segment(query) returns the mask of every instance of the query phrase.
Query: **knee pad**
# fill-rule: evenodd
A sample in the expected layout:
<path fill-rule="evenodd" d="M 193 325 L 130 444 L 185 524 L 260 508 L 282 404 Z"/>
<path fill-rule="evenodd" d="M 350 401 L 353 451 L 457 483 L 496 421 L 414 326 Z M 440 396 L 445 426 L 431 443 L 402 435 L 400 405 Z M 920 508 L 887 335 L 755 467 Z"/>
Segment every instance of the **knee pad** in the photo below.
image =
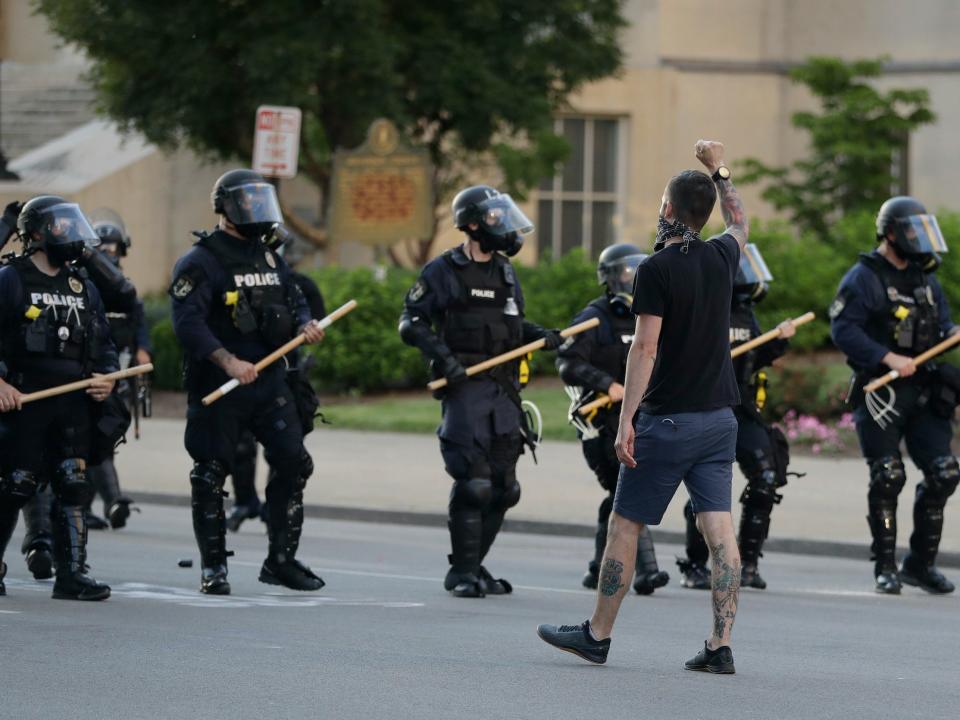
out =
<path fill-rule="evenodd" d="M 960 480 L 960 467 L 956 458 L 952 456 L 945 456 L 934 459 L 925 469 L 924 478 L 918 487 L 923 489 L 923 495 L 929 495 L 931 499 L 936 501 L 940 504 L 945 504 L 947 499 L 954 493 Z"/>
<path fill-rule="evenodd" d="M 205 499 L 224 495 L 223 488 L 227 472 L 226 468 L 220 461 L 208 461 L 196 462 L 190 476 L 191 484 L 195 497 Z"/>
<path fill-rule="evenodd" d="M 29 501 L 36 493 L 40 486 L 39 480 L 34 473 L 26 470 L 14 470 L 6 476 L 0 476 L 0 498 L 9 498 L 17 507 L 21 507 Z"/>
<path fill-rule="evenodd" d="M 53 474 L 54 487 L 62 505 L 88 505 L 93 499 L 93 487 L 87 477 L 87 467 L 83 460 L 72 458 L 59 464 Z"/>
<path fill-rule="evenodd" d="M 772 456 L 764 449 L 755 449 L 751 451 L 744 453 L 737 458 L 741 470 L 748 481 L 752 482 L 765 476 L 773 478 L 775 483 L 778 479 L 776 469 L 776 465 Z M 764 483 L 769 482 L 765 478 Z"/>
<path fill-rule="evenodd" d="M 521 488 L 519 483 L 514 477 L 511 482 L 505 486 L 501 494 L 499 505 L 504 509 L 507 509 L 516 506 L 519 502 L 521 495 Z"/>
<path fill-rule="evenodd" d="M 492 481 L 487 478 L 472 478 L 470 479 L 456 481 L 451 496 L 451 509 L 466 508 L 484 510 L 490 504 L 493 494 L 493 488 Z"/>
<path fill-rule="evenodd" d="M 869 462 L 870 475 L 869 492 L 869 497 L 878 500 L 896 501 L 906 482 L 905 469 L 901 459 L 896 456 L 885 456 Z"/>
<path fill-rule="evenodd" d="M 305 486 L 306 482 L 313 474 L 315 467 L 311 456 L 305 448 L 301 448 L 301 466 L 300 477 L 302 481 L 300 485 L 301 488 Z"/>
<path fill-rule="evenodd" d="M 777 492 L 777 480 L 775 472 L 771 470 L 765 470 L 760 476 L 748 477 L 748 483 L 741 496 L 740 501 L 744 506 L 758 510 L 769 512 L 773 506 L 781 501 L 782 495 Z"/>

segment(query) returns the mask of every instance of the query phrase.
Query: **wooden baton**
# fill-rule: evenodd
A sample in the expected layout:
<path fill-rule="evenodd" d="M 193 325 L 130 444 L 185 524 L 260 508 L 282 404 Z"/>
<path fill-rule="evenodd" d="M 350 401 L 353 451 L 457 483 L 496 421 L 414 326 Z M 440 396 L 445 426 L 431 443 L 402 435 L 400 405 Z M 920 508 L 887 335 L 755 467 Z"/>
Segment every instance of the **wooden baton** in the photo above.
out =
<path fill-rule="evenodd" d="M 466 368 L 466 376 L 472 376 L 479 373 L 544 347 L 545 339 L 542 338 Z M 566 338 L 580 333 L 599 325 L 599 318 L 593 318 L 565 329 L 560 332 L 561 337 Z M 427 387 L 431 390 L 435 390 L 447 386 L 447 378 L 440 378 L 428 383 Z"/>
<path fill-rule="evenodd" d="M 98 382 L 105 380 L 118 380 L 151 372 L 154 368 L 153 364 L 149 363 L 122 370 L 65 384 L 26 394 L 21 396 L 21 404 L 25 404 L 30 402 L 85 389 Z"/>
<path fill-rule="evenodd" d="M 259 361 L 254 366 L 258 373 L 290 352 L 305 342 L 305 334 L 301 333 L 294 338 Z M 325 329 L 333 323 L 356 308 L 357 302 L 353 298 L 317 322 L 320 328 Z M 240 385 L 240 381 L 234 378 L 225 383 L 202 399 L 202 405 L 208 406 Z"/>
<path fill-rule="evenodd" d="M 781 333 L 780 328 L 775 328 L 731 350 L 731 357 L 735 358 L 743 354 L 756 347 L 779 337 Z M 592 401 L 584 405 L 578 410 L 579 414 L 584 416 L 588 415 L 595 410 L 610 404 L 611 401 L 607 395 L 603 395 Z M 815 314 L 811 311 L 791 321 L 795 326 L 805 324 L 815 319 Z"/>
<path fill-rule="evenodd" d="M 763 344 L 779 337 L 782 330 L 778 327 L 771 330 L 731 350 L 731 357 L 735 358 Z M 808 312 L 803 315 L 790 321 L 796 326 L 805 324 L 815 319 L 815 314 L 812 312 Z"/>
<path fill-rule="evenodd" d="M 960 334 L 956 334 L 946 339 L 924 352 L 914 358 L 914 365 L 919 366 L 934 357 L 944 352 L 954 346 L 960 343 Z M 892 370 L 864 386 L 864 391 L 868 393 L 874 392 L 881 387 L 900 377 L 899 373 L 895 370 Z"/>

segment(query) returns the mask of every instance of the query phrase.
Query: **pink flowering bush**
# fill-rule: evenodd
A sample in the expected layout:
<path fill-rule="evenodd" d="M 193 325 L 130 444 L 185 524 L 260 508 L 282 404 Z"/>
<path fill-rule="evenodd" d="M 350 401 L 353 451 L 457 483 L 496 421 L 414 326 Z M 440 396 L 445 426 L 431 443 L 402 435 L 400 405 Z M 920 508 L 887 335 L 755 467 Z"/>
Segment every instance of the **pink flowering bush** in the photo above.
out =
<path fill-rule="evenodd" d="M 825 422 L 812 415 L 803 414 L 791 409 L 784 414 L 779 426 L 786 436 L 792 446 L 808 446 L 814 454 L 832 454 L 841 453 L 855 445 L 855 433 L 852 413 L 845 413 L 836 421 Z"/>

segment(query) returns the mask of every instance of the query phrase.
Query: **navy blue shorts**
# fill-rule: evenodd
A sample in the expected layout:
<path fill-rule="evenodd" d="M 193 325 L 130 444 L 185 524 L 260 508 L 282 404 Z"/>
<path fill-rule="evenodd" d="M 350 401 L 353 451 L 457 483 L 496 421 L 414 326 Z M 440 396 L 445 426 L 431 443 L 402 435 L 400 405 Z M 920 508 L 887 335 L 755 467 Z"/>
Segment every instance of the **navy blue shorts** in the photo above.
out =
<path fill-rule="evenodd" d="M 729 407 L 715 410 L 661 415 L 638 414 L 635 429 L 634 457 L 638 466 L 631 468 L 621 465 L 614 502 L 614 511 L 631 520 L 649 525 L 659 524 L 681 481 L 685 483 L 695 512 L 729 512 L 731 507 L 732 465 L 734 461 L 738 426 L 733 412 Z"/>

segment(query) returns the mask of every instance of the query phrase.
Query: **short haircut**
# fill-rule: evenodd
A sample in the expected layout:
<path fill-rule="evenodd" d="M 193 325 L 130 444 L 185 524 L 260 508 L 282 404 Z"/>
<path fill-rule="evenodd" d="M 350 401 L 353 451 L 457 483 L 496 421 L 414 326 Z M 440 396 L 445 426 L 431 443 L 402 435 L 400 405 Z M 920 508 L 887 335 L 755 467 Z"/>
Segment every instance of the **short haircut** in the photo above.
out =
<path fill-rule="evenodd" d="M 673 207 L 675 218 L 691 229 L 699 232 L 707 222 L 712 212 L 717 196 L 716 190 L 712 179 L 704 173 L 696 170 L 686 170 L 673 177 L 670 181 L 667 188 L 667 197 Z"/>

